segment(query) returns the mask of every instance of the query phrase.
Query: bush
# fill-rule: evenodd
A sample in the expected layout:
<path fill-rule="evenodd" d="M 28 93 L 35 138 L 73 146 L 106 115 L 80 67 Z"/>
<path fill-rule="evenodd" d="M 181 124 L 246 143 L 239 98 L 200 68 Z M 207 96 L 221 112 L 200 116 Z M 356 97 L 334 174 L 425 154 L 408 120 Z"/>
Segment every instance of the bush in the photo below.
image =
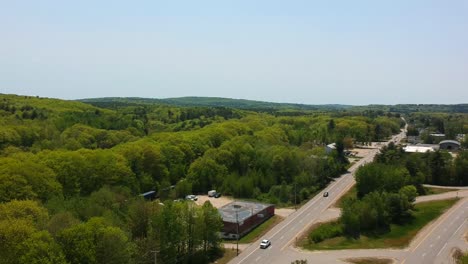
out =
<path fill-rule="evenodd" d="M 337 221 L 333 222 L 327 223 L 321 225 L 310 233 L 309 236 L 309 241 L 314 243 L 318 243 L 323 241 L 323 240 L 341 236 L 343 233 L 342 225 Z"/>

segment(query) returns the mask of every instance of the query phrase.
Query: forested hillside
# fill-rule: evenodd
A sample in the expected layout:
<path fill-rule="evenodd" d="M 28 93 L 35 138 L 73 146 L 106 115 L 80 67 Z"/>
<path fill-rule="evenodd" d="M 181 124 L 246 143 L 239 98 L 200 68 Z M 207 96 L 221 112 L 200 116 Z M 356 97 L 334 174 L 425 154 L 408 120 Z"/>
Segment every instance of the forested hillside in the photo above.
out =
<path fill-rule="evenodd" d="M 303 104 L 281 103 L 277 103 L 240 99 L 236 99 L 213 97 L 185 97 L 161 99 L 139 98 L 119 98 L 111 97 L 109 98 L 99 98 L 83 99 L 78 101 L 94 104 L 107 103 L 148 104 L 164 104 L 178 106 L 185 106 L 194 107 L 198 106 L 205 107 L 225 107 L 259 111 L 286 110 L 323 110 L 327 111 L 345 109 L 352 107 L 348 105 L 335 105 L 331 104 L 327 105 L 311 105 Z"/>
<path fill-rule="evenodd" d="M 0 237 L 6 242 L 0 244 L 0 263 L 20 263 L 44 260 L 54 263 L 102 263 L 112 259 L 112 263 L 152 263 L 154 250 L 159 251 L 159 263 L 186 263 L 190 259 L 195 263 L 205 263 L 219 254 L 219 239 L 216 234 L 221 224 L 218 212 L 207 203 L 201 208 L 187 202 L 176 203 L 171 201 L 191 193 L 205 193 L 212 188 L 229 195 L 278 204 L 291 204 L 294 200 L 294 189 L 298 195 L 297 203 L 308 197 L 346 169 L 347 163 L 342 150 L 352 141 L 362 144 L 376 140 L 381 140 L 398 131 L 403 122 L 397 115 L 389 114 L 311 113 L 292 116 L 277 116 L 259 112 L 220 107 L 178 107 L 161 104 L 110 104 L 99 107 L 84 103 L 26 96 L 0 95 Z M 138 194 L 154 189 L 159 195 L 159 201 L 147 202 L 141 199 Z M 324 150 L 324 144 L 337 142 L 337 151 L 327 155 Z"/>

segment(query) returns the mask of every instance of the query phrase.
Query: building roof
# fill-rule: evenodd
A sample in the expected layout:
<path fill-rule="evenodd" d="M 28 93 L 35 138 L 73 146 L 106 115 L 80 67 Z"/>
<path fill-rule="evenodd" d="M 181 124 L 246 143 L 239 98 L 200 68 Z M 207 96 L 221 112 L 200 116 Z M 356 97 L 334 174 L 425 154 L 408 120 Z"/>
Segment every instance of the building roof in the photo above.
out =
<path fill-rule="evenodd" d="M 413 146 L 407 146 L 403 148 L 405 152 L 414 153 L 419 153 L 432 152 L 435 150 L 431 147 L 421 146 L 417 146 L 411 145 Z"/>
<path fill-rule="evenodd" d="M 224 222 L 230 222 L 232 223 L 241 222 L 269 207 L 273 205 L 269 204 L 266 204 L 250 202 L 239 201 L 235 201 L 224 206 L 218 209 L 219 212 Z M 236 219 L 236 211 L 237 213 L 237 222 Z"/>
<path fill-rule="evenodd" d="M 157 193 L 154 191 L 150 191 L 140 194 L 140 196 L 144 196 L 151 195 Z"/>
<path fill-rule="evenodd" d="M 439 143 L 440 144 L 445 144 L 449 143 L 458 145 L 459 146 L 461 145 L 460 142 L 453 140 L 444 140 Z"/>
<path fill-rule="evenodd" d="M 331 149 L 336 149 L 336 143 L 330 143 L 332 144 L 328 144 L 327 147 L 329 147 Z"/>

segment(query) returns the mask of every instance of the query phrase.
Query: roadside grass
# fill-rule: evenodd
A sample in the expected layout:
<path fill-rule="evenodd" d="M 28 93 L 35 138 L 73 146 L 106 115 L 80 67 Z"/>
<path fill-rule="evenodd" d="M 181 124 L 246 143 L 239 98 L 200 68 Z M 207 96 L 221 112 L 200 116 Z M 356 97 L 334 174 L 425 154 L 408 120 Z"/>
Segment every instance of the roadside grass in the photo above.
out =
<path fill-rule="evenodd" d="M 452 257 L 453 259 L 456 264 L 468 264 L 468 251 L 463 252 L 459 249 L 458 248 L 453 252 Z"/>
<path fill-rule="evenodd" d="M 316 243 L 311 242 L 307 239 L 301 243 L 304 248 L 310 250 L 322 250 L 345 249 L 363 249 L 386 248 L 402 248 L 408 245 L 410 242 L 421 229 L 430 222 L 435 219 L 452 206 L 453 206 L 458 199 L 449 199 L 445 200 L 433 201 L 416 204 L 412 220 L 404 224 L 400 225 L 392 224 L 390 232 L 382 234 L 378 236 L 369 236 L 361 235 L 360 239 L 352 239 L 341 236 L 329 239 Z M 333 221 L 328 223 L 324 223 L 323 225 L 333 225 Z M 308 233 L 311 233 L 311 229 Z"/>
<path fill-rule="evenodd" d="M 426 192 L 425 196 L 426 195 L 429 195 L 445 193 L 447 192 L 458 191 L 458 189 L 448 189 L 433 187 L 424 187 L 424 189 Z"/>
<path fill-rule="evenodd" d="M 393 261 L 392 259 L 380 258 L 348 258 L 350 259 L 345 259 L 346 262 L 357 264 L 389 264 L 393 263 Z"/>
<path fill-rule="evenodd" d="M 342 197 L 333 204 L 333 207 L 342 208 L 342 204 L 345 199 L 348 198 L 356 198 L 357 196 L 357 192 L 355 184 L 350 190 L 345 193 Z M 457 191 L 454 189 L 448 189 L 438 188 L 428 187 L 424 187 L 426 194 L 424 195 L 430 195 L 444 193 L 453 191 Z"/>
<path fill-rule="evenodd" d="M 254 229 L 245 236 L 240 239 L 238 242 L 242 244 L 251 243 L 255 241 L 265 234 L 271 229 L 278 224 L 283 220 L 283 218 L 277 215 L 275 215 Z"/>
<path fill-rule="evenodd" d="M 357 196 L 357 190 L 355 185 L 354 185 L 338 200 L 331 206 L 333 207 L 342 208 L 343 201 L 347 198 L 356 198 Z"/>
<path fill-rule="evenodd" d="M 211 263 L 222 264 L 226 264 L 234 258 L 236 257 L 236 250 L 232 249 L 224 249 L 223 256 L 221 258 L 217 259 Z"/>

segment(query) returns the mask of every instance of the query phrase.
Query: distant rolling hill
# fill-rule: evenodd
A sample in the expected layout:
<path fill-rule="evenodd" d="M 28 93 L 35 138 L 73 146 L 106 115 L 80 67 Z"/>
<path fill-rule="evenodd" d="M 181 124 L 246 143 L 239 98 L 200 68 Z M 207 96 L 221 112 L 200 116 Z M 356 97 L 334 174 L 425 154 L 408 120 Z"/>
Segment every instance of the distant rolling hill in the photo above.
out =
<path fill-rule="evenodd" d="M 212 107 L 223 107 L 253 110 L 342 110 L 351 108 L 353 106 L 347 105 L 334 104 L 318 105 L 297 104 L 289 103 L 276 103 L 250 100 L 240 99 L 235 99 L 215 97 L 182 97 L 178 98 L 156 99 L 147 98 L 125 97 L 123 98 L 111 97 L 101 98 L 82 99 L 77 101 L 103 106 L 106 105 L 116 105 L 126 104 L 130 105 L 137 104 L 165 104 L 179 106 L 188 106 L 195 107 L 193 106 Z"/>
<path fill-rule="evenodd" d="M 161 104 L 177 106 L 196 107 L 223 107 L 240 109 L 258 111 L 278 112 L 299 111 L 354 111 L 358 112 L 367 111 L 378 111 L 403 113 L 420 112 L 436 112 L 459 113 L 468 113 L 468 104 L 408 104 L 386 105 L 373 105 L 357 106 L 337 104 L 310 105 L 306 104 L 278 103 L 241 99 L 235 99 L 215 97 L 186 97 L 159 99 L 149 98 L 125 97 L 106 97 L 104 98 L 95 98 L 76 100 L 78 101 L 91 104 L 100 107 L 116 107 L 128 105 L 155 104 Z"/>

